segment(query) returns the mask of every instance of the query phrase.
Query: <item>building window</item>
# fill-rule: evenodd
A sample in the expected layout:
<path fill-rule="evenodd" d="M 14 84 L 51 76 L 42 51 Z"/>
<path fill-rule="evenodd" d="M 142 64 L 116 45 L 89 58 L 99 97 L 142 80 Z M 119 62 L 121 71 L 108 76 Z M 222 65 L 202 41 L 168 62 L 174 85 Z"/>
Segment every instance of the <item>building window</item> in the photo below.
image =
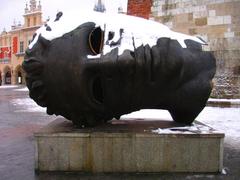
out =
<path fill-rule="evenodd" d="M 20 53 L 23 53 L 24 51 L 24 42 L 22 41 L 20 41 Z"/>
<path fill-rule="evenodd" d="M 27 21 L 27 26 L 30 27 L 30 18 L 28 18 Z"/>
<path fill-rule="evenodd" d="M 37 22 L 36 21 L 36 17 L 34 17 L 34 25 L 35 27 Z"/>
<path fill-rule="evenodd" d="M 5 84 L 11 84 L 11 73 L 12 72 L 8 71 L 5 76 Z"/>
<path fill-rule="evenodd" d="M 8 58 L 8 52 L 5 51 L 4 54 L 4 58 Z"/>
<path fill-rule="evenodd" d="M 22 84 L 22 76 L 21 72 L 18 72 L 18 79 L 17 77 L 18 84 Z"/>

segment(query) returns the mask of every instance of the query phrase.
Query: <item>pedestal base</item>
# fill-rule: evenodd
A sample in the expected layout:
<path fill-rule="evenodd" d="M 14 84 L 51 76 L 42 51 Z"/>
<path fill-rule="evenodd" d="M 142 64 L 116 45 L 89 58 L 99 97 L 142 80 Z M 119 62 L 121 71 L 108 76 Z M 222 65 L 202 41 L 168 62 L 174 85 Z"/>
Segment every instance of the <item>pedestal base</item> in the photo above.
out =
<path fill-rule="evenodd" d="M 175 128 L 180 125 L 170 121 L 147 121 L 143 120 L 135 121 L 115 120 L 106 125 L 93 128 L 75 129 L 71 122 L 60 117 L 37 133 L 35 133 L 36 145 L 35 166 L 36 170 L 43 171 L 72 171 L 95 172 L 217 172 L 221 171 L 223 162 L 223 144 L 224 134 L 217 132 L 205 125 L 201 125 L 205 130 L 193 131 L 186 128 Z"/>

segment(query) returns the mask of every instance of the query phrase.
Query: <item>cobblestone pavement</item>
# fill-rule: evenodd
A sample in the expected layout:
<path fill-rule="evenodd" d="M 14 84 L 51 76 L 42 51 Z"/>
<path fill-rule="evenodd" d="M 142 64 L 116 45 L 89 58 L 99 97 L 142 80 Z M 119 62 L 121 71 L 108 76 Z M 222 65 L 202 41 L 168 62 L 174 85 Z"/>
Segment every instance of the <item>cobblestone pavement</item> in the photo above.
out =
<path fill-rule="evenodd" d="M 24 87 L 18 86 L 5 86 L 7 87 L 0 86 L 0 180 L 31 180 L 35 179 L 44 180 L 53 180 L 57 179 L 64 180 L 70 180 L 81 179 L 86 180 L 91 179 L 98 180 L 102 179 L 107 180 L 113 179 L 122 180 L 128 179 L 135 180 L 144 180 L 148 179 L 152 180 L 163 179 L 234 179 L 240 179 L 240 145 L 238 144 L 240 135 L 235 133 L 232 137 L 231 133 L 225 132 L 226 134 L 224 149 L 224 169 L 222 173 L 217 174 L 209 173 L 211 174 L 173 173 L 167 173 L 145 174 L 138 173 L 128 174 L 97 174 L 75 173 L 71 173 L 67 172 L 63 173 L 49 173 L 47 172 L 35 173 L 34 168 L 34 144 L 33 133 L 56 118 L 55 116 L 49 116 L 45 114 L 44 109 L 36 106 L 28 97 L 28 92 L 23 90 Z M 228 121 L 225 120 L 221 114 L 219 108 L 215 109 L 209 109 L 202 111 L 206 113 L 214 114 L 219 121 L 218 123 L 231 123 L 231 120 L 235 122 L 234 126 L 230 127 L 235 129 L 236 132 L 240 126 L 240 110 L 235 108 L 228 108 L 226 112 L 224 112 L 225 117 L 229 117 Z M 227 131 L 225 128 L 221 129 L 222 126 L 216 127 L 222 130 Z M 215 124 L 211 124 L 210 120 L 210 124 L 214 126 Z"/>

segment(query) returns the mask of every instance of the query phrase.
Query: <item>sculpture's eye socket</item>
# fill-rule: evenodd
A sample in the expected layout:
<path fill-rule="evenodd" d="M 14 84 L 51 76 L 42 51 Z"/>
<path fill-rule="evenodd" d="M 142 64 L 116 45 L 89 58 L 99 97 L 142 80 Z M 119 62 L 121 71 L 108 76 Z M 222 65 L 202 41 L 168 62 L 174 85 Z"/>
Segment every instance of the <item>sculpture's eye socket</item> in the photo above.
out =
<path fill-rule="evenodd" d="M 100 27 L 95 27 L 97 28 L 93 29 L 89 35 L 89 45 L 91 50 L 94 55 L 100 54 L 102 51 L 103 47 L 104 33 L 101 29 Z"/>

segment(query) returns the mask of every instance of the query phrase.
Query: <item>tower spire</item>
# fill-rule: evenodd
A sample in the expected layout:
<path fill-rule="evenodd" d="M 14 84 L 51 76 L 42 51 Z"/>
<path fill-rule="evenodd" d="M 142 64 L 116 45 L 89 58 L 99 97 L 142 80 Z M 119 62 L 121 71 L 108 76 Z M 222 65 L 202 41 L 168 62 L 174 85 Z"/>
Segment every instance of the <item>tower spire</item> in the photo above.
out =
<path fill-rule="evenodd" d="M 28 8 L 28 3 L 26 3 L 25 12 L 26 13 L 28 13 L 29 9 Z"/>
<path fill-rule="evenodd" d="M 41 5 L 41 1 L 39 0 L 38 6 L 38 10 L 41 11 L 42 6 Z"/>
<path fill-rule="evenodd" d="M 94 11 L 101 12 L 105 12 L 106 10 L 104 3 L 100 0 L 97 1 L 99 2 L 96 3 L 94 7 Z"/>

